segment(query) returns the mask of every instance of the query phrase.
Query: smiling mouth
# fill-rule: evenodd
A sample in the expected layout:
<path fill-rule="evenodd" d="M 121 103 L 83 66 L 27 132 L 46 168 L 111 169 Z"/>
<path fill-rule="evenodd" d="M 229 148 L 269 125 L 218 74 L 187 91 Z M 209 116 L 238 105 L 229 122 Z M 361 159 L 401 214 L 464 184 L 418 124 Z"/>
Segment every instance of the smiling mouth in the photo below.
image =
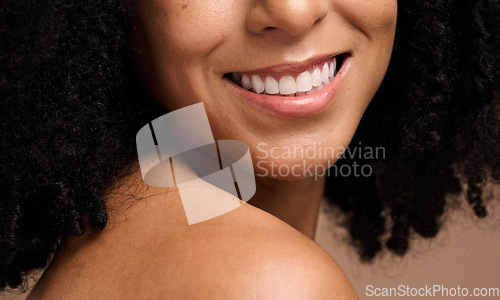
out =
<path fill-rule="evenodd" d="M 227 73 L 225 76 L 239 86 L 249 91 L 257 94 L 281 96 L 300 96 L 313 94 L 319 91 L 328 85 L 333 80 L 340 70 L 345 59 L 346 54 L 340 54 L 315 63 L 311 66 L 302 72 L 297 74 L 268 74 L 236 73 Z"/>

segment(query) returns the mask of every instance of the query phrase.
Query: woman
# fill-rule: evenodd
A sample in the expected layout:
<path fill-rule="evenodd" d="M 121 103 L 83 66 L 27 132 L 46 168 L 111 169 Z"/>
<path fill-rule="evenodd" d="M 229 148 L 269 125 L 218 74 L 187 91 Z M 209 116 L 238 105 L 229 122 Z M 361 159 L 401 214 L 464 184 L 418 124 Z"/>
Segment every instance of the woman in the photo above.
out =
<path fill-rule="evenodd" d="M 326 195 L 346 213 L 351 237 L 362 259 L 371 260 L 385 246 L 400 256 L 407 251 L 412 231 L 429 238 L 436 235 L 448 199 L 463 192 L 479 218 L 487 214 L 482 202 L 482 185 L 499 177 L 499 126 L 492 97 L 498 86 L 498 2 L 473 0 L 466 4 L 441 1 L 301 1 L 150 1 L 112 1 L 9 3 L 2 4 L 2 98 L 5 115 L 2 119 L 1 242 L 1 286 L 16 288 L 31 270 L 49 265 L 30 298 L 167 298 L 348 299 L 356 297 L 347 279 L 332 259 L 313 242 L 318 209 L 326 186 Z M 203 101 L 215 139 L 243 140 L 250 148 L 258 187 L 250 204 L 196 225 L 187 224 L 178 190 L 146 186 L 137 163 L 135 140 L 137 130 L 158 116 Z M 353 167 L 355 162 L 371 168 L 360 176 L 330 176 L 325 186 L 326 176 L 320 172 L 336 162 L 334 167 Z M 347 156 L 337 161 L 338 153 L 327 149 L 345 149 L 350 145 L 384 149 L 383 156 Z M 304 155 L 308 149 L 320 149 L 312 155 Z"/>

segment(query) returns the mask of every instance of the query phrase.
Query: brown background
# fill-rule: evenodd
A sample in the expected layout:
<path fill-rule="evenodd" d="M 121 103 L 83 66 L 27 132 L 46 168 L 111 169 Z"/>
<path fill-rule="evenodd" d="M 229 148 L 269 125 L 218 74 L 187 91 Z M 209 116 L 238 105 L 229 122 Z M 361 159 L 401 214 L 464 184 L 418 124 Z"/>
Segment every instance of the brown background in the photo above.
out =
<path fill-rule="evenodd" d="M 464 200 L 457 203 L 460 207 L 448 213 L 444 227 L 435 239 L 428 240 L 416 238 L 412 242 L 410 252 L 403 258 L 398 257 L 387 253 L 372 264 L 365 264 L 358 261 L 354 248 L 347 245 L 346 230 L 335 225 L 339 219 L 334 217 L 335 213 L 324 213 L 320 215 L 317 242 L 331 254 L 337 261 L 351 281 L 360 299 L 390 298 L 397 299 L 397 297 L 367 297 L 366 292 L 366 285 L 372 285 L 378 288 L 396 288 L 400 285 L 407 285 L 413 288 L 421 288 L 434 285 L 443 285 L 448 288 L 466 287 L 471 294 L 474 288 L 500 288 L 500 202 L 500 189 L 488 193 L 491 197 L 489 205 L 489 217 L 481 220 L 476 218 Z M 455 299 L 461 297 L 435 297 L 430 299 Z M 473 299 L 490 299 L 491 297 L 469 297 Z M 422 299 L 426 297 L 415 297 Z"/>

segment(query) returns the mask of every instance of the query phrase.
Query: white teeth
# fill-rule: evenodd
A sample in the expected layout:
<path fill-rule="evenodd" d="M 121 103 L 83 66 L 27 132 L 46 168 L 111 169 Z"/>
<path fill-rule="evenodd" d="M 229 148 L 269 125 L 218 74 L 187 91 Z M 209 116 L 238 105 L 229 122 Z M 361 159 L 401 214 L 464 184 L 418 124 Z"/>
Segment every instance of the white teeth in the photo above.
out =
<path fill-rule="evenodd" d="M 243 74 L 241 81 L 241 83 L 242 87 L 248 90 L 252 88 L 252 83 L 248 76 L 244 75 Z"/>
<path fill-rule="evenodd" d="M 260 77 L 261 76 L 255 75 L 253 75 L 252 78 L 252 87 L 255 92 L 259 94 L 263 92 L 265 89 L 264 83 Z"/>
<path fill-rule="evenodd" d="M 315 87 L 313 87 L 310 91 L 306 92 L 307 95 L 315 93 L 322 89 L 324 86 L 324 85 L 322 82 L 319 86 Z"/>
<path fill-rule="evenodd" d="M 267 76 L 265 80 L 265 90 L 267 94 L 276 94 L 280 92 L 279 86 L 277 81 L 271 76 Z"/>
<path fill-rule="evenodd" d="M 311 76 L 312 78 L 312 84 L 314 87 L 318 86 L 322 83 L 321 72 L 319 68 L 314 68 L 314 70 Z"/>
<path fill-rule="evenodd" d="M 293 94 L 297 92 L 297 88 L 295 80 L 292 76 L 282 76 L 279 82 L 279 87 L 280 93 L 284 95 L 288 95 Z"/>
<path fill-rule="evenodd" d="M 312 89 L 312 87 L 311 74 L 307 71 L 305 71 L 298 76 L 296 80 L 297 87 L 297 91 L 300 92 L 306 92 Z"/>
<path fill-rule="evenodd" d="M 274 76 L 256 75 L 246 75 L 235 73 L 232 74 L 232 80 L 246 89 L 254 92 L 260 94 L 262 93 L 272 95 L 278 94 L 285 95 L 292 95 L 299 96 L 312 94 L 317 92 L 328 85 L 336 75 L 337 62 L 335 56 L 331 62 L 325 62 L 322 66 L 314 67 L 310 74 L 310 70 L 303 72 L 295 78 L 289 75 L 281 76 L 278 82 Z M 266 78 L 263 82 L 262 78 Z"/>
<path fill-rule="evenodd" d="M 330 80 L 329 79 L 329 70 L 328 63 L 325 63 L 322 70 L 322 82 L 328 84 Z"/>

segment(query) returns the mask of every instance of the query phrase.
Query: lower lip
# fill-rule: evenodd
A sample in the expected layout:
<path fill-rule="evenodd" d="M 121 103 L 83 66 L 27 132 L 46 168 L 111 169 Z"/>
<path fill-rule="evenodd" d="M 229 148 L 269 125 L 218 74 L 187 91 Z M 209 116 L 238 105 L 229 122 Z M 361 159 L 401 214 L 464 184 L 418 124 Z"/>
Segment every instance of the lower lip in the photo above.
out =
<path fill-rule="evenodd" d="M 341 67 L 337 74 L 328 85 L 317 92 L 309 95 L 297 96 L 281 96 L 253 93 L 241 87 L 232 81 L 228 79 L 232 86 L 236 91 L 244 99 L 254 107 L 270 115 L 278 117 L 297 117 L 313 115 L 322 111 L 328 107 L 333 103 L 342 83 L 349 66 L 350 57 L 345 57 Z"/>

